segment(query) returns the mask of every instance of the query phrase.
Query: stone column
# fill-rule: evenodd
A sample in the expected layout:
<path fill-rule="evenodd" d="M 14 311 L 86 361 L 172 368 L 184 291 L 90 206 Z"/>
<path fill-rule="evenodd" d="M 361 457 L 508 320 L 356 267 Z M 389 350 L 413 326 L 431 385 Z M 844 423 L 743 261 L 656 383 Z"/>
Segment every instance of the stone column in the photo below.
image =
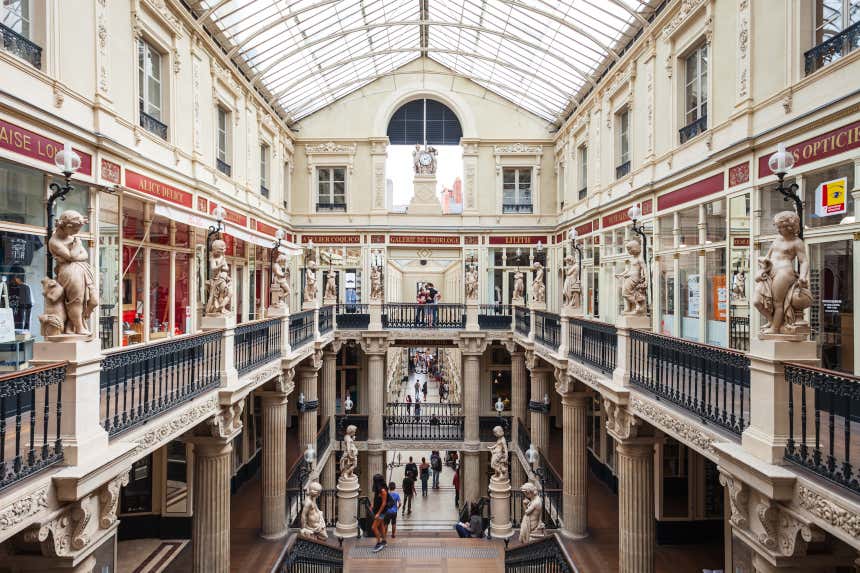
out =
<path fill-rule="evenodd" d="M 320 386 L 319 416 L 319 420 L 321 428 L 331 417 L 331 424 L 334 425 L 334 420 L 336 405 L 337 381 L 337 357 L 342 343 L 339 341 L 333 343 L 323 352 L 322 373 L 322 382 Z"/>
<path fill-rule="evenodd" d="M 324 489 L 331 489 L 335 488 L 336 472 L 337 471 L 336 464 L 336 458 L 334 452 L 328 458 L 326 463 L 320 473 L 320 481 Z"/>
<path fill-rule="evenodd" d="M 286 521 L 286 486 L 287 476 L 286 435 L 287 409 L 288 401 L 286 392 L 274 391 L 260 392 L 262 407 L 262 438 L 263 450 L 262 454 L 261 505 L 261 536 L 265 539 L 277 539 L 286 535 L 288 525 Z"/>
<path fill-rule="evenodd" d="M 479 426 L 480 404 L 480 358 L 486 347 L 486 341 L 483 334 L 462 332 L 460 346 L 463 358 L 463 376 L 462 374 L 464 417 L 464 440 L 462 456 L 463 472 L 466 477 L 461 476 L 461 481 L 464 486 L 462 502 L 476 502 L 481 496 L 482 484 L 485 483 L 480 474 L 480 449 Z"/>
<path fill-rule="evenodd" d="M 511 473 L 511 485 L 513 489 L 518 489 L 528 480 L 525 469 L 522 465 L 518 457 L 514 455 L 512 456 Z"/>
<path fill-rule="evenodd" d="M 531 401 L 535 406 L 543 404 L 544 396 L 549 394 L 548 381 L 550 370 L 546 365 L 539 364 L 539 359 L 535 357 L 530 368 L 531 372 Z M 530 416 L 531 424 L 530 433 L 532 442 L 545 456 L 548 443 L 548 411 L 544 411 L 537 408 L 531 408 Z"/>
<path fill-rule="evenodd" d="M 300 390 L 304 397 L 305 405 L 305 411 L 300 412 L 299 429 L 299 444 L 300 452 L 303 452 L 309 443 L 315 446 L 318 427 L 317 422 L 318 414 L 317 410 L 318 406 L 313 403 L 317 401 L 317 386 L 318 382 L 317 377 L 318 369 L 312 366 L 308 367 L 302 367 L 298 369 L 299 376 Z"/>
<path fill-rule="evenodd" d="M 587 436 L 587 405 L 591 397 L 587 392 L 563 394 L 562 399 L 563 439 L 563 488 L 564 528 L 562 533 L 568 537 L 579 538 L 587 536 L 587 485 L 588 471 L 586 442 Z"/>
<path fill-rule="evenodd" d="M 223 407 L 216 416 L 197 427 L 197 435 L 188 439 L 194 446 L 194 472 L 192 538 L 192 572 L 197 573 L 230 573 L 230 481 L 232 473 L 232 440 L 242 429 L 241 417 L 244 401 L 231 406 Z"/>
<path fill-rule="evenodd" d="M 526 390 L 527 378 L 526 367 L 524 357 L 524 352 L 521 350 L 513 350 L 511 353 L 511 390 L 512 394 L 511 399 L 512 416 L 514 421 L 513 431 L 516 433 L 519 425 L 516 420 L 527 423 L 527 394 Z M 512 437 L 514 442 L 517 443 L 517 437 L 515 433 Z"/>
<path fill-rule="evenodd" d="M 653 450 L 654 446 L 652 438 L 638 438 L 618 442 L 616 450 L 617 456 L 619 526 L 619 573 L 654 573 L 654 550 L 656 543 L 656 528 L 654 514 Z"/>
<path fill-rule="evenodd" d="M 384 474 L 384 452 L 382 448 L 383 438 L 383 408 L 385 401 L 385 391 L 386 357 L 388 349 L 387 334 L 373 333 L 366 333 L 362 341 L 363 350 L 368 357 L 368 434 L 367 471 L 363 479 L 369 493 L 373 475 L 377 473 Z"/>

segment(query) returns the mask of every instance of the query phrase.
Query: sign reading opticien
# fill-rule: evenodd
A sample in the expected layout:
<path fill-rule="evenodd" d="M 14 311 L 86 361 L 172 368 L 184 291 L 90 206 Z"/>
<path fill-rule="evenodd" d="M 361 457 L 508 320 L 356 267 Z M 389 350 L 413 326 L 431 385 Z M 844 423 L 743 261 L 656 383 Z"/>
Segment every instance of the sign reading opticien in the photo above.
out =
<path fill-rule="evenodd" d="M 804 141 L 786 148 L 788 152 L 792 153 L 795 159 L 795 167 L 804 164 L 832 156 L 855 148 L 860 147 L 860 121 L 838 128 L 813 138 Z M 767 153 L 759 158 L 759 176 L 763 177 L 772 174 L 768 164 L 770 153 Z"/>

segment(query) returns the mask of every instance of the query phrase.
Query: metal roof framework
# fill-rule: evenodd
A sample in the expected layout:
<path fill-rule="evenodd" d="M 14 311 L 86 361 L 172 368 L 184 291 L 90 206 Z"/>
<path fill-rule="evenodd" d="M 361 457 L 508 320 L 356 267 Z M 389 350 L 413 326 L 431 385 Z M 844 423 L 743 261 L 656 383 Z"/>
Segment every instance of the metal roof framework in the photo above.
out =
<path fill-rule="evenodd" d="M 469 79 L 524 109 L 551 122 L 558 122 L 578 95 L 594 85 L 602 72 L 613 62 L 653 14 L 656 0 L 190 0 L 191 10 L 256 86 L 293 121 L 298 121 L 379 78 L 398 75 L 405 64 L 426 56 L 452 71 L 452 75 Z"/>

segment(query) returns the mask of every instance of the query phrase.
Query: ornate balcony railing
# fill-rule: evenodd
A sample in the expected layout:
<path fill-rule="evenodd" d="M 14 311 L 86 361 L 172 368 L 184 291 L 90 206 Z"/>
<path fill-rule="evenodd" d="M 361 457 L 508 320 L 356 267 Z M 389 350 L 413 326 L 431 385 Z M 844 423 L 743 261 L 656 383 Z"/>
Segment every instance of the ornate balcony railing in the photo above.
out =
<path fill-rule="evenodd" d="M 0 24 L 0 35 L 2 35 L 3 49 L 25 60 L 36 68 L 41 69 L 42 48 L 5 25 Z"/>
<path fill-rule="evenodd" d="M 168 126 L 144 111 L 144 104 L 141 99 L 139 102 L 139 123 L 142 128 L 156 135 L 162 139 L 167 141 L 168 133 Z"/>
<path fill-rule="evenodd" d="M 464 422 L 464 416 L 427 415 L 422 412 L 420 416 L 383 416 L 383 437 L 387 440 L 442 440 L 459 441 L 463 440 Z"/>
<path fill-rule="evenodd" d="M 398 417 L 403 416 L 444 416 L 446 417 L 463 415 L 461 404 L 455 403 L 421 403 L 417 405 L 413 403 L 401 402 L 388 402 L 385 408 L 385 415 Z"/>
<path fill-rule="evenodd" d="M 364 330 L 368 328 L 370 319 L 368 304 L 350 303 L 341 303 L 336 306 L 336 323 L 338 329 L 350 329 Z"/>
<path fill-rule="evenodd" d="M 587 196 L 587 187 L 582 187 L 578 192 L 578 199 L 581 200 L 585 199 Z"/>
<path fill-rule="evenodd" d="M 343 573 L 343 552 L 340 548 L 297 536 L 292 538 L 283 551 L 276 566 L 273 570 L 274 573 Z"/>
<path fill-rule="evenodd" d="M 63 445 L 61 435 L 62 395 L 62 385 L 66 377 L 66 364 L 61 361 L 0 376 L 0 490 L 42 470 L 63 459 Z"/>
<path fill-rule="evenodd" d="M 521 306 L 514 306 L 514 313 L 515 329 L 517 333 L 527 337 L 529 335 L 531 327 L 530 311 L 528 308 Z"/>
<path fill-rule="evenodd" d="M 506 203 L 502 205 L 502 210 L 504 214 L 531 214 L 533 211 L 533 205 L 530 203 L 512 203 L 510 204 Z"/>
<path fill-rule="evenodd" d="M 741 351 L 748 351 L 750 339 L 750 321 L 749 317 L 731 316 L 729 321 L 730 329 L 729 334 L 730 348 Z"/>
<path fill-rule="evenodd" d="M 383 306 L 382 324 L 384 328 L 405 329 L 465 328 L 465 306 L 461 304 L 438 304 L 398 303 L 388 303 Z"/>
<path fill-rule="evenodd" d="M 101 363 L 100 384 L 100 409 L 103 427 L 113 436 L 145 422 L 155 416 L 187 402 L 192 398 L 220 384 L 220 371 L 223 331 L 218 330 L 148 345 L 124 349 L 104 356 Z"/>
<path fill-rule="evenodd" d="M 260 195 L 266 198 L 269 198 L 270 194 L 270 191 L 267 186 L 266 186 L 262 184 L 260 186 Z"/>
<path fill-rule="evenodd" d="M 505 551 L 505 573 L 531 573 L 535 572 L 548 573 L 573 573 L 577 572 L 572 560 L 556 534 L 542 538 L 543 539 Z"/>
<path fill-rule="evenodd" d="M 356 425 L 356 441 L 367 441 L 368 437 L 368 416 L 359 414 L 350 414 L 344 422 L 345 415 L 338 415 L 335 417 L 336 427 L 336 438 L 339 442 L 343 440 L 343 433 L 349 425 Z"/>
<path fill-rule="evenodd" d="M 347 208 L 345 203 L 338 203 L 318 202 L 316 205 L 317 212 L 346 212 Z"/>
<path fill-rule="evenodd" d="M 495 304 L 490 305 L 484 304 L 480 305 L 478 319 L 479 328 L 483 330 L 505 330 L 511 328 L 512 314 L 513 307 L 511 305 Z"/>
<path fill-rule="evenodd" d="M 331 332 L 334 326 L 334 305 L 327 305 L 329 306 L 324 306 L 319 309 L 318 322 L 318 330 L 321 335 Z"/>
<path fill-rule="evenodd" d="M 707 130 L 707 115 L 704 115 L 687 125 L 679 129 L 679 133 L 680 143 L 682 144 Z"/>
<path fill-rule="evenodd" d="M 745 354 L 719 347 L 706 345 L 634 329 L 631 333 L 630 359 L 631 363 L 630 382 L 697 415 L 704 421 L 710 421 L 740 436 L 749 423 L 750 360 Z"/>
<path fill-rule="evenodd" d="M 610 374 L 615 369 L 617 358 L 617 332 L 614 325 L 583 319 L 571 318 L 569 323 L 568 340 L 568 356 L 581 361 L 598 369 L 605 374 Z"/>
<path fill-rule="evenodd" d="M 479 416 L 479 440 L 482 442 L 495 442 L 496 438 L 493 431 L 496 426 L 500 426 L 503 428 L 507 441 L 511 441 L 512 437 L 512 418 L 508 416 Z"/>
<path fill-rule="evenodd" d="M 835 35 L 811 49 L 804 54 L 805 60 L 805 73 L 808 75 L 825 66 L 834 60 L 846 55 L 850 52 L 860 47 L 860 21 L 847 28 L 840 33 Z"/>
<path fill-rule="evenodd" d="M 240 376 L 258 367 L 279 357 L 281 353 L 281 345 L 282 327 L 280 319 L 275 318 L 242 324 L 236 327 L 235 332 L 234 345 L 235 365 Z"/>
<path fill-rule="evenodd" d="M 860 378 L 839 372 L 792 363 L 785 363 L 784 369 L 786 382 L 788 386 L 788 440 L 784 456 L 787 460 L 800 465 L 823 477 L 860 495 L 860 440 L 853 436 L 855 430 L 860 430 Z"/>
<path fill-rule="evenodd" d="M 232 169 L 231 165 L 220 159 L 216 158 L 216 166 L 218 170 L 225 175 L 230 177 L 232 173 Z"/>
<path fill-rule="evenodd" d="M 558 349 L 560 341 L 560 323 L 558 315 L 543 311 L 534 311 L 535 315 L 535 340 L 547 347 L 554 350 Z"/>
<path fill-rule="evenodd" d="M 629 174 L 631 165 L 631 161 L 626 161 L 616 167 L 616 179 L 619 179 Z"/>
<path fill-rule="evenodd" d="M 307 310 L 290 316 L 290 330 L 289 332 L 291 348 L 298 348 L 314 338 L 314 310 Z"/>

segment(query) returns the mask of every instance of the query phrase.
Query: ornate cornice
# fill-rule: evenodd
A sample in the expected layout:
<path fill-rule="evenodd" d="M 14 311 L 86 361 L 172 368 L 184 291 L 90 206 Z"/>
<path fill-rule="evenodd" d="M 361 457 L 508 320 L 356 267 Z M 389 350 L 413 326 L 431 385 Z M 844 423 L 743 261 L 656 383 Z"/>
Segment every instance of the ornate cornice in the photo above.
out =
<path fill-rule="evenodd" d="M 687 443 L 691 443 L 702 450 L 710 454 L 716 454 L 714 447 L 714 438 L 703 431 L 698 427 L 678 417 L 672 415 L 654 405 L 634 396 L 629 403 L 632 411 L 657 427 Z"/>
<path fill-rule="evenodd" d="M 188 409 L 176 416 L 172 419 L 149 431 L 142 436 L 137 441 L 137 451 L 138 453 L 156 445 L 160 442 L 166 440 L 176 434 L 181 433 L 189 429 L 205 418 L 212 415 L 218 408 L 218 401 L 217 397 L 212 397 L 204 402 Z"/>
<path fill-rule="evenodd" d="M 48 486 L 46 485 L 14 501 L 0 510 L 0 533 L 14 527 L 29 518 L 48 508 Z"/>
<path fill-rule="evenodd" d="M 811 513 L 815 517 L 843 531 L 854 538 L 860 538 L 860 513 L 845 509 L 831 499 L 825 498 L 818 492 L 803 485 L 798 485 L 797 495 L 798 494 L 800 507 Z"/>
<path fill-rule="evenodd" d="M 337 143 L 330 141 L 329 142 L 316 144 L 305 144 L 305 148 L 306 154 L 345 154 L 354 155 L 356 151 L 356 144 L 354 143 L 349 144 Z"/>
<path fill-rule="evenodd" d="M 541 155 L 543 152 L 543 146 L 523 143 L 512 143 L 510 144 L 493 146 L 494 151 L 494 155 Z"/>
<path fill-rule="evenodd" d="M 662 35 L 664 40 L 669 40 L 685 23 L 697 10 L 707 4 L 708 0 L 683 0 L 679 9 L 676 13 L 663 29 Z"/>

